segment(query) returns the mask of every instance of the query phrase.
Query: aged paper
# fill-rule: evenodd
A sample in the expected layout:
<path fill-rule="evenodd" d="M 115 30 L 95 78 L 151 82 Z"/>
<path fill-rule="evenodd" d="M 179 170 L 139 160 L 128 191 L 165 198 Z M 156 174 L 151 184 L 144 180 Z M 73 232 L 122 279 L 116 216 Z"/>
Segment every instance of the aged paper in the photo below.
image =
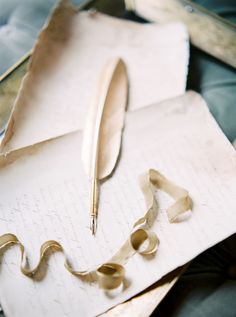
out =
<path fill-rule="evenodd" d="M 204 102 L 198 94 L 190 92 L 184 96 L 128 113 L 121 156 L 115 175 L 102 185 L 98 230 L 96 237 L 92 237 L 89 228 L 89 183 L 85 176 L 80 162 L 81 140 L 81 132 L 76 132 L 0 157 L 1 171 L 0 234 L 11 232 L 16 234 L 27 249 L 32 267 L 37 261 L 39 247 L 45 240 L 52 239 L 58 240 L 63 246 L 73 265 L 79 269 L 87 269 L 104 262 L 116 252 L 130 233 L 132 224 L 142 215 L 145 208 L 143 197 L 137 181 L 138 176 L 151 167 L 159 170 L 169 178 L 189 191 L 194 203 L 192 216 L 185 221 L 170 224 L 167 218 L 166 209 L 172 202 L 165 194 L 159 193 L 157 197 L 160 207 L 158 220 L 153 228 L 161 242 L 156 256 L 148 258 L 138 255 L 133 256 L 126 266 L 126 289 L 116 297 L 109 297 L 95 285 L 84 282 L 68 273 L 63 266 L 63 257 L 58 252 L 50 258 L 45 278 L 41 281 L 32 281 L 19 273 L 19 251 L 15 247 L 5 253 L 0 275 L 0 293 L 1 303 L 7 316 L 95 316 L 138 293 L 177 267 L 189 261 L 198 254 L 236 231 L 235 197 L 236 193 L 236 152 L 222 133 L 209 112 Z"/>
<path fill-rule="evenodd" d="M 180 22 L 168 25 L 146 24 L 141 24 L 114 18 L 98 13 L 78 12 L 70 7 L 66 1 L 62 1 L 61 5 L 54 13 L 48 25 L 42 32 L 34 50 L 30 67 L 28 73 L 25 77 L 18 95 L 3 143 L 5 143 L 12 137 L 11 141 L 5 147 L 4 151 L 17 148 L 38 142 L 83 127 L 87 110 L 92 100 L 101 71 L 104 66 L 111 57 L 121 57 L 127 65 L 130 85 L 129 105 L 128 109 L 131 110 L 154 103 L 182 94 L 185 90 L 189 51 L 188 36 L 185 28 Z"/>
<path fill-rule="evenodd" d="M 158 305 L 174 285 L 177 281 L 179 277 L 186 269 L 187 265 L 176 270 L 172 272 L 149 288 L 142 293 L 134 297 L 129 300 L 114 307 L 106 312 L 99 316 L 104 317 L 120 317 L 118 316 L 127 317 L 133 316 L 138 317 L 149 317 L 153 312 Z"/>

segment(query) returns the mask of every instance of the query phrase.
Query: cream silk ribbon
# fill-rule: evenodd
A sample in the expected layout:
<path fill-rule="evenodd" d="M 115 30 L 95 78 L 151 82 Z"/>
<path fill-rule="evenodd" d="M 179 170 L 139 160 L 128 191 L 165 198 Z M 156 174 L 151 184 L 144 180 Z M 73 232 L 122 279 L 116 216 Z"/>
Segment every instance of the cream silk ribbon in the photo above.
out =
<path fill-rule="evenodd" d="M 34 269 L 30 269 L 24 247 L 15 235 L 10 233 L 0 236 L 0 252 L 9 246 L 14 244 L 20 246 L 21 256 L 21 261 L 20 268 L 22 273 L 26 276 L 37 279 L 42 268 L 42 263 L 46 258 L 49 251 L 59 251 L 63 253 L 65 258 L 64 266 L 72 274 L 81 278 L 86 281 L 96 281 L 101 289 L 106 291 L 113 290 L 117 288 L 124 282 L 125 274 L 124 266 L 130 258 L 136 253 L 146 256 L 155 253 L 159 245 L 159 241 L 156 234 L 150 230 L 157 217 L 158 211 L 158 205 L 155 196 L 155 190 L 158 189 L 164 191 L 174 198 L 176 202 L 167 209 L 167 215 L 170 223 L 176 221 L 181 214 L 192 208 L 192 203 L 188 193 L 186 190 L 176 185 L 167 179 L 160 173 L 155 170 L 151 169 L 140 177 L 140 186 L 145 198 L 147 210 L 146 214 L 135 223 L 129 237 L 123 245 L 113 257 L 106 263 L 94 269 L 86 271 L 76 271 L 71 265 L 66 257 L 62 246 L 59 242 L 52 240 L 47 241 L 43 243 L 40 249 L 40 255 L 38 264 Z"/>

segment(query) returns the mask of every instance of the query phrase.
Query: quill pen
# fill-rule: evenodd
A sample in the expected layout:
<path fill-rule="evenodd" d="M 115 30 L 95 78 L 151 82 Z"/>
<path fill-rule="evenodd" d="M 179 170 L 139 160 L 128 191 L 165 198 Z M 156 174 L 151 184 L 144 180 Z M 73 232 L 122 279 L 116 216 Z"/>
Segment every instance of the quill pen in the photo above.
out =
<path fill-rule="evenodd" d="M 125 64 L 120 58 L 114 58 L 108 62 L 104 68 L 98 83 L 97 92 L 96 92 L 88 114 L 84 130 L 82 149 L 82 160 L 85 171 L 91 179 L 91 199 L 90 222 L 90 226 L 93 236 L 96 232 L 97 224 L 97 216 L 99 196 L 99 184 L 101 180 L 109 176 L 114 169 L 120 152 L 121 140 L 128 95 L 128 79 Z"/>

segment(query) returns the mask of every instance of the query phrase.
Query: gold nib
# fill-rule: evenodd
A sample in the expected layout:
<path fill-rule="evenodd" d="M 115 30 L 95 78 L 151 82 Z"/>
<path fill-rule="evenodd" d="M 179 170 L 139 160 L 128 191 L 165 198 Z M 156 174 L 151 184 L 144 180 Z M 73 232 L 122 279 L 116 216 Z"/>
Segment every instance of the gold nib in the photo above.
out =
<path fill-rule="evenodd" d="M 95 235 L 97 227 L 97 222 L 96 215 L 91 215 L 90 222 L 90 228 L 92 232 L 93 235 Z"/>
<path fill-rule="evenodd" d="M 92 184 L 92 192 L 91 201 L 90 218 L 90 228 L 92 232 L 93 235 L 95 235 L 97 227 L 97 219 L 98 201 L 98 181 L 97 179 L 93 179 Z"/>

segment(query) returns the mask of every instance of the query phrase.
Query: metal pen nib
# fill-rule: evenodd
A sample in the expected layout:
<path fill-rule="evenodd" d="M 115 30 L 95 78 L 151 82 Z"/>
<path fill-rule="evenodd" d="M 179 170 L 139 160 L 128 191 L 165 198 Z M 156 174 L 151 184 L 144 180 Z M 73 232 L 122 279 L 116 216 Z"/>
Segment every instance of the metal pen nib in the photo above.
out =
<path fill-rule="evenodd" d="M 95 235 L 97 227 L 97 220 L 96 215 L 91 215 L 90 222 L 90 230 L 91 230 L 93 235 Z"/>
<path fill-rule="evenodd" d="M 98 202 L 98 178 L 97 180 L 96 178 L 92 180 L 91 202 L 90 217 L 90 228 L 92 232 L 93 235 L 95 235 L 97 228 L 97 220 Z"/>

